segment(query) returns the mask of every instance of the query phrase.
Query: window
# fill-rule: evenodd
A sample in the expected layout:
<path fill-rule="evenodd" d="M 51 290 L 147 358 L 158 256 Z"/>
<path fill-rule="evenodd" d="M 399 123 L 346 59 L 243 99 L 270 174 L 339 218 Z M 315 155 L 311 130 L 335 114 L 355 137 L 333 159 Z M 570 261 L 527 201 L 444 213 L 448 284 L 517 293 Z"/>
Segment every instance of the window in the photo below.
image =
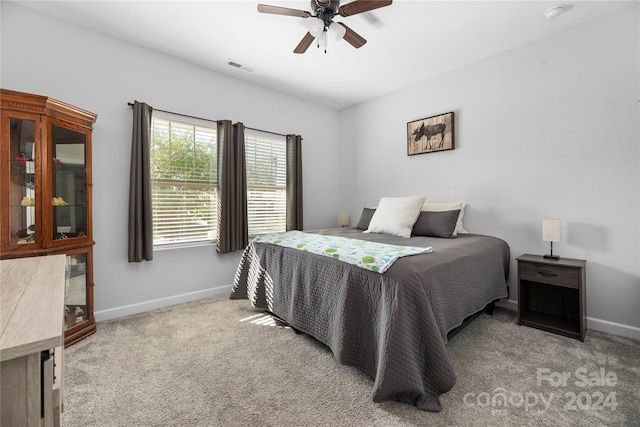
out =
<path fill-rule="evenodd" d="M 185 244 L 215 240 L 217 236 L 217 129 L 209 123 L 190 123 L 165 117 L 158 117 L 153 113 L 151 131 L 151 160 L 153 235 L 154 246 Z M 245 154 L 247 174 L 247 187 L 248 229 L 250 236 L 270 232 L 282 232 L 286 230 L 286 137 L 250 129 L 245 129 Z"/>
<path fill-rule="evenodd" d="M 153 237 L 153 245 L 179 244 L 216 239 L 217 219 L 216 205 L 217 191 L 217 155 L 216 128 L 175 121 L 170 119 L 153 117 L 151 129 L 151 158 Z"/>
<path fill-rule="evenodd" d="M 247 187 L 248 231 L 250 236 L 271 232 L 286 232 L 286 137 L 245 128 L 245 153 L 247 176 Z"/>

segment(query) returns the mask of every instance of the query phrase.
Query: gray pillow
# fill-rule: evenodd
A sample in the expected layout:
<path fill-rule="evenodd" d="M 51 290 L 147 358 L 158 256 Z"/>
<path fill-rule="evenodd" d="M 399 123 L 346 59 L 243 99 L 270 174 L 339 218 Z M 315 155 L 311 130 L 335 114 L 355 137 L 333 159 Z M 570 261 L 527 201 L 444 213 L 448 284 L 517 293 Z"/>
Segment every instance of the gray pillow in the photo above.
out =
<path fill-rule="evenodd" d="M 361 216 L 357 225 L 357 228 L 363 230 L 367 230 L 369 227 L 370 222 L 376 210 L 375 208 L 364 208 L 362 212 Z"/>
<path fill-rule="evenodd" d="M 412 235 L 419 236 L 424 236 L 446 238 L 450 238 L 455 231 L 460 209 L 456 210 L 435 212 L 437 211 L 421 211 L 416 222 L 413 227 Z"/>

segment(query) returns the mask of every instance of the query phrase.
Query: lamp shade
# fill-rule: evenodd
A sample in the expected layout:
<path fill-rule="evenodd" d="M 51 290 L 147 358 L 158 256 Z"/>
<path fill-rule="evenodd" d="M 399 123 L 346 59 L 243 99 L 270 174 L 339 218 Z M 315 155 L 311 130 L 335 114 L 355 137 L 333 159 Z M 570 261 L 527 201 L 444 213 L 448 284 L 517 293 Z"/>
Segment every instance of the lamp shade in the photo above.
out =
<path fill-rule="evenodd" d="M 316 38 L 317 38 L 323 33 L 325 25 L 323 20 L 318 18 L 312 18 L 314 19 L 310 19 L 307 23 L 307 27 L 310 33 L 311 34 Z"/>
<path fill-rule="evenodd" d="M 561 226 L 560 219 L 552 219 L 544 218 L 542 225 L 542 240 L 550 242 L 559 242 L 561 235 Z"/>
<path fill-rule="evenodd" d="M 341 25 L 333 21 L 330 25 L 328 30 L 332 37 L 337 41 L 341 40 L 345 35 L 346 33 L 346 29 Z"/>
<path fill-rule="evenodd" d="M 345 212 L 340 212 L 338 215 L 338 225 L 341 226 L 345 226 L 349 225 L 349 213 Z"/>

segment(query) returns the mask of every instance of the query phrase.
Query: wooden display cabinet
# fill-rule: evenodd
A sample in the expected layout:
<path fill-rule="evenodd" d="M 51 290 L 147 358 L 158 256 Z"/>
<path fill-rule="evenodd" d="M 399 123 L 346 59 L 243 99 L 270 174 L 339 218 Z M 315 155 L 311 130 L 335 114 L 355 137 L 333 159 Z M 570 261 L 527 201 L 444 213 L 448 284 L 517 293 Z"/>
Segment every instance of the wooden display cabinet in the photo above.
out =
<path fill-rule="evenodd" d="M 95 114 L 49 97 L 1 89 L 0 96 L 0 211 L 3 219 L 0 225 L 0 258 L 5 259 L 60 254 L 66 254 L 65 311 L 65 346 L 95 332 L 95 319 L 93 314 L 92 199 L 91 138 L 93 124 L 97 118 Z"/>

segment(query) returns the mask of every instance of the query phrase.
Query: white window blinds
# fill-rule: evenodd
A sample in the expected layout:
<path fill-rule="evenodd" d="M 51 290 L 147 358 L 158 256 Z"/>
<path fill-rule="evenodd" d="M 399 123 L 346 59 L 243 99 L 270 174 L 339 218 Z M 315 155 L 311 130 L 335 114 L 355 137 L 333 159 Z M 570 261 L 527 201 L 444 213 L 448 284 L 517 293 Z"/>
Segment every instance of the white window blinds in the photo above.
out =
<path fill-rule="evenodd" d="M 250 129 L 245 129 L 245 152 L 247 176 L 248 230 L 250 236 L 271 232 L 286 232 L 286 137 Z"/>
<path fill-rule="evenodd" d="M 202 123 L 187 123 L 182 120 L 154 116 L 152 120 L 151 139 L 151 167 L 154 246 L 188 244 L 217 239 L 217 129 Z M 286 231 L 286 140 L 285 136 L 249 129 L 245 129 L 245 156 L 247 175 L 247 188 L 248 228 L 250 236 L 265 233 Z"/>
<path fill-rule="evenodd" d="M 151 149 L 152 205 L 154 245 L 177 244 L 216 239 L 217 222 L 216 202 L 217 192 L 217 156 L 216 129 L 172 120 L 154 117 L 152 121 L 151 138 Z"/>

